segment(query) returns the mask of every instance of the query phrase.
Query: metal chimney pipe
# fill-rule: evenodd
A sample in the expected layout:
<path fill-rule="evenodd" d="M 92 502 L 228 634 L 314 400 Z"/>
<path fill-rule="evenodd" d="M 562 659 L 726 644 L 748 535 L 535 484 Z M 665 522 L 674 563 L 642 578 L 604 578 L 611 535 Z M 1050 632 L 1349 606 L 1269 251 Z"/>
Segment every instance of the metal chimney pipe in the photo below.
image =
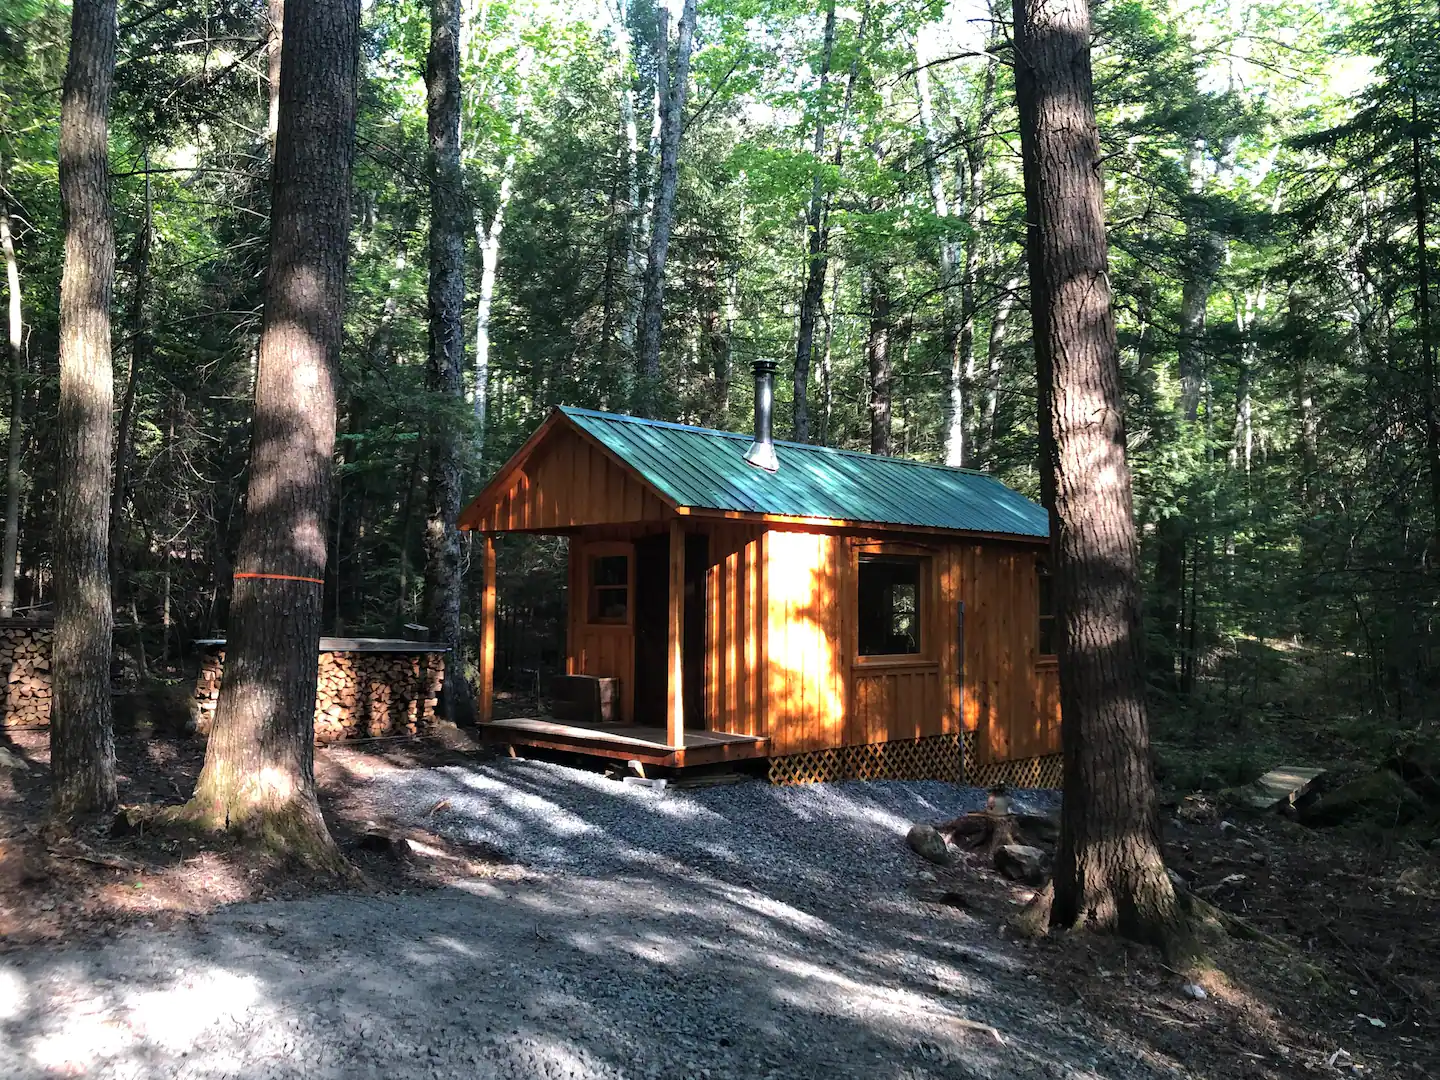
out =
<path fill-rule="evenodd" d="M 744 455 L 744 459 L 747 463 L 772 473 L 778 471 L 779 463 L 775 452 L 773 438 L 773 416 L 774 382 L 777 366 L 775 361 L 762 359 L 754 362 L 753 367 L 755 386 L 754 419 L 754 440 Z"/>

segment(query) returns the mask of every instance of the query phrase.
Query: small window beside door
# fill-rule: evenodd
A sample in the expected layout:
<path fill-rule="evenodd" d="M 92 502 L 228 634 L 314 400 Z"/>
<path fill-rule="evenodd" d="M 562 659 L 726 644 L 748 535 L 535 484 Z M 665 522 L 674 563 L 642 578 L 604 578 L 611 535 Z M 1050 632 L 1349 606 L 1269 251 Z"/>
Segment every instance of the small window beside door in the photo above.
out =
<path fill-rule="evenodd" d="M 589 561 L 589 603 L 588 618 L 590 623 L 615 624 L 626 624 L 629 618 L 629 556 L 624 554 L 593 555 Z"/>
<path fill-rule="evenodd" d="M 1053 658 L 1057 651 L 1057 633 L 1054 594 L 1054 581 L 1047 562 L 1043 558 L 1036 562 L 1037 576 L 1038 612 L 1037 639 L 1037 655 L 1042 658 Z"/>
<path fill-rule="evenodd" d="M 860 556 L 858 567 L 858 652 L 861 657 L 917 655 L 922 651 L 922 615 L 921 588 L 923 559 L 916 556 L 876 556 Z"/>

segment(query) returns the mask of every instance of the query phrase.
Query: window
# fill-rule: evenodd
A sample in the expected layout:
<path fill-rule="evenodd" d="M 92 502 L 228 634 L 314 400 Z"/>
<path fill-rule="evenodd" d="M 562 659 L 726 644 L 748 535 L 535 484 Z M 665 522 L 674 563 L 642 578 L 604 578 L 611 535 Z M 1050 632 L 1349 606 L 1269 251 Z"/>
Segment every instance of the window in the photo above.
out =
<path fill-rule="evenodd" d="M 1037 641 L 1037 655 L 1044 657 L 1054 656 L 1057 648 L 1053 577 L 1045 560 L 1039 559 L 1037 564 L 1038 618 Z"/>
<path fill-rule="evenodd" d="M 593 555 L 589 562 L 589 621 L 593 623 L 609 623 L 622 624 L 628 622 L 629 576 L 629 557 L 624 554 Z"/>
<path fill-rule="evenodd" d="M 914 655 L 921 653 L 921 592 L 922 558 L 912 556 L 862 556 L 858 565 L 858 651 L 860 656 Z"/>

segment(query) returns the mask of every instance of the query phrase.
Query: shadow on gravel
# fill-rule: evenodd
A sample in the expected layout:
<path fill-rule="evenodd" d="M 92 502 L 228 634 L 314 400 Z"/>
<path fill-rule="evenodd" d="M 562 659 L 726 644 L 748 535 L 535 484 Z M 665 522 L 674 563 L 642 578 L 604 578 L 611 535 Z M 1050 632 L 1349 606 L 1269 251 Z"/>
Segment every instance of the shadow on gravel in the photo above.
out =
<path fill-rule="evenodd" d="M 1012 953 L 985 947 L 993 932 L 955 909 L 922 905 L 906 895 L 906 878 L 918 868 L 896 838 L 911 821 L 955 812 L 912 785 L 848 785 L 778 796 L 764 784 L 668 795 L 513 766 L 416 771 L 393 779 L 397 820 L 420 820 L 459 839 L 485 839 L 546 872 L 543 878 L 517 882 L 473 881 L 413 896 L 348 896 L 232 907 L 181 934 L 126 937 L 94 950 L 34 952 L 0 959 L 0 1074 L 20 1080 L 58 1074 L 127 1077 L 323 1077 L 709 1078 L 1151 1077 L 1171 1072 L 1084 1028 L 1083 1016 L 1057 1006 Z"/>

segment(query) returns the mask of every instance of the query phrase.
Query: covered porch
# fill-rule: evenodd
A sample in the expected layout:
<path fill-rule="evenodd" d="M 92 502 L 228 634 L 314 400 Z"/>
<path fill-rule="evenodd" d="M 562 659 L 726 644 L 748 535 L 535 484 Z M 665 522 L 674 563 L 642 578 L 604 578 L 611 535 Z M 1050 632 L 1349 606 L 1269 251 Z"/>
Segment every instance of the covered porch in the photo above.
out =
<path fill-rule="evenodd" d="M 765 757 L 767 740 L 760 737 L 696 730 L 682 732 L 682 745 L 672 745 L 666 729 L 630 724 L 571 724 L 540 717 L 491 720 L 483 729 L 485 739 L 490 742 L 580 753 L 623 760 L 637 760 L 647 765 L 674 768 L 717 764 Z"/>

